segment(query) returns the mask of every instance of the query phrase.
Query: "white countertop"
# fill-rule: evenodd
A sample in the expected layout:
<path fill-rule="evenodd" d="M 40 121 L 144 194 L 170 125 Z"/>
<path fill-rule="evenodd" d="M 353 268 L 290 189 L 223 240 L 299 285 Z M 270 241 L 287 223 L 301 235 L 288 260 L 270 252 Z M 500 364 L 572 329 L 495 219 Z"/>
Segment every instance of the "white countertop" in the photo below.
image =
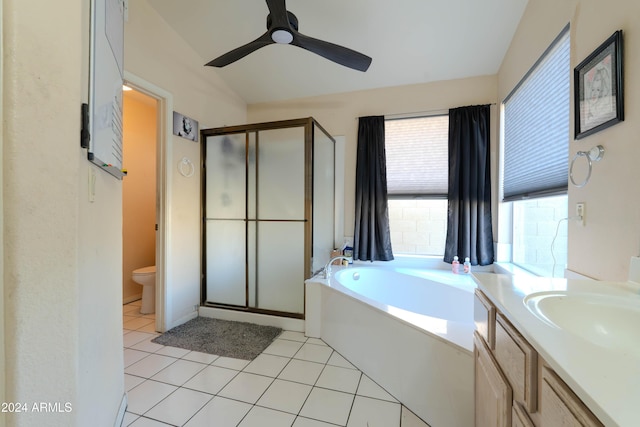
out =
<path fill-rule="evenodd" d="M 573 390 L 599 419 L 605 426 L 634 427 L 640 426 L 640 356 L 609 349 L 599 346 L 541 320 L 528 310 L 523 300 L 525 296 L 534 292 L 547 291 L 570 291 L 607 293 L 613 295 L 619 295 L 640 300 L 640 285 L 630 282 L 612 282 L 517 276 L 487 273 L 472 273 L 479 289 L 483 291 L 503 314 L 520 332 L 556 372 Z"/>

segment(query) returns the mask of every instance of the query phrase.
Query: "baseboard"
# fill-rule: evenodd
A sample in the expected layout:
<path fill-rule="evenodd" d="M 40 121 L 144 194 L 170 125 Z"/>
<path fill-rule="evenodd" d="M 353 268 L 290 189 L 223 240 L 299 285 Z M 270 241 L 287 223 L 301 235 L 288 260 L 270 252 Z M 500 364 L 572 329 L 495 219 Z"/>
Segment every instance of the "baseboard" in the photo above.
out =
<path fill-rule="evenodd" d="M 121 402 L 116 419 L 114 423 L 114 427 L 122 427 L 126 410 L 128 404 L 127 401 L 127 397 L 126 393 L 125 393 L 122 398 Z"/>
<path fill-rule="evenodd" d="M 169 330 L 185 323 L 197 317 L 198 317 L 198 312 L 194 311 L 180 318 L 174 322 L 173 322 L 169 325 L 168 326 L 167 330 Z"/>
<path fill-rule="evenodd" d="M 284 317 L 239 311 L 222 309 L 210 307 L 199 307 L 199 313 L 201 316 L 233 321 L 249 322 L 261 325 L 272 326 L 278 327 L 288 331 L 305 332 L 305 321 L 301 319 L 297 319 Z"/>
<path fill-rule="evenodd" d="M 123 297 L 123 304 L 127 304 L 141 299 L 142 298 L 142 294 L 140 293 L 138 294 L 132 295 L 127 297 Z"/>

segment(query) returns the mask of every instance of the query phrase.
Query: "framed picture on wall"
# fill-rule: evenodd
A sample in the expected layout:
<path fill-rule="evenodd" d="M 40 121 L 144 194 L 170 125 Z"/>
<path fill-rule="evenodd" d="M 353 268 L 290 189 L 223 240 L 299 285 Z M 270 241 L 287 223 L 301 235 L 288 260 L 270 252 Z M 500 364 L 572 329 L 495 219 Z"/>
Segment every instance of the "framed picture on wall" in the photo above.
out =
<path fill-rule="evenodd" d="M 575 138 L 579 139 L 604 129 L 624 120 L 623 107 L 623 64 L 622 31 L 617 31 L 574 69 L 575 123 Z"/>
<path fill-rule="evenodd" d="M 198 121 L 183 115 L 179 113 L 174 111 L 173 114 L 173 134 L 197 142 L 198 140 Z"/>

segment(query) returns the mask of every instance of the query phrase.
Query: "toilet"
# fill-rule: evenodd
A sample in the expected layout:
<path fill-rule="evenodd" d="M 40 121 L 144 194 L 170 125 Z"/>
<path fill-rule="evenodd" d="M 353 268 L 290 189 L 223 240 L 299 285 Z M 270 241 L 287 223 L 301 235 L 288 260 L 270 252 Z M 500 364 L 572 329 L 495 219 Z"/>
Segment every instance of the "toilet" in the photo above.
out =
<path fill-rule="evenodd" d="M 151 314 L 155 313 L 155 289 L 156 283 L 155 279 L 156 275 L 156 266 L 149 266 L 134 270 L 132 274 L 132 280 L 137 283 L 143 286 L 142 298 L 140 312 L 142 314 Z"/>

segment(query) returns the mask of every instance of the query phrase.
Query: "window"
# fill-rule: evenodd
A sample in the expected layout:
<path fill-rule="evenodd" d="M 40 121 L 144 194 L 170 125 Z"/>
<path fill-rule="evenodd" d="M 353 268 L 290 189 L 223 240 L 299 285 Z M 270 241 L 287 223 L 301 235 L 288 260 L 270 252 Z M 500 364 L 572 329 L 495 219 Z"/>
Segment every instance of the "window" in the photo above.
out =
<path fill-rule="evenodd" d="M 387 119 L 385 123 L 385 146 L 387 173 L 387 189 L 389 197 L 389 210 L 391 238 L 394 254 L 443 255 L 446 240 L 448 177 L 448 115 L 433 115 L 435 116 L 395 119 Z"/>
<path fill-rule="evenodd" d="M 567 216 L 567 195 L 519 201 L 513 203 L 513 263 L 535 274 L 542 276 L 562 277 L 567 258 L 567 221 L 563 221 Z"/>
<path fill-rule="evenodd" d="M 512 224 L 513 228 L 512 262 L 537 274 L 546 276 L 559 275 L 566 265 L 567 241 L 566 223 L 567 213 L 568 162 L 570 91 L 570 40 L 567 26 L 503 103 L 503 165 L 502 184 L 503 202 L 513 202 Z"/>

